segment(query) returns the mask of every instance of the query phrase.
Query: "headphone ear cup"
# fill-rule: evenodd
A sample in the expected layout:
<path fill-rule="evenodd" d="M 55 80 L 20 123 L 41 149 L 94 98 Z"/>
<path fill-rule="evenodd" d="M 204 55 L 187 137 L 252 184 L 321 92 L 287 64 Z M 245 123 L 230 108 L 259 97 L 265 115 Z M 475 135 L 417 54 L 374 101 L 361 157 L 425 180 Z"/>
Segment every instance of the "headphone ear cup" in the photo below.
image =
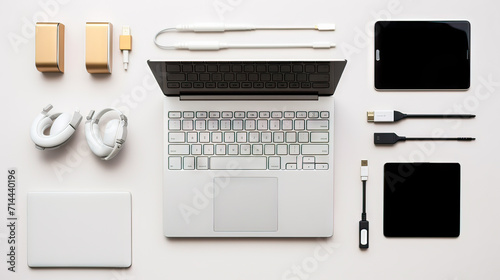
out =
<path fill-rule="evenodd" d="M 106 125 L 103 135 L 102 140 L 104 144 L 110 147 L 114 147 L 116 140 L 116 136 L 118 129 L 118 127 L 120 122 L 118 119 L 114 119 L 109 121 Z"/>
<path fill-rule="evenodd" d="M 69 126 L 71 119 L 71 115 L 67 113 L 62 113 L 54 120 L 50 129 L 49 135 L 52 136 L 56 135 L 60 133 Z"/>
<path fill-rule="evenodd" d="M 90 149 L 94 154 L 100 158 L 103 158 L 107 156 L 111 153 L 113 149 L 102 142 L 102 139 L 99 132 L 99 125 L 88 121 L 85 124 L 85 136 Z"/>

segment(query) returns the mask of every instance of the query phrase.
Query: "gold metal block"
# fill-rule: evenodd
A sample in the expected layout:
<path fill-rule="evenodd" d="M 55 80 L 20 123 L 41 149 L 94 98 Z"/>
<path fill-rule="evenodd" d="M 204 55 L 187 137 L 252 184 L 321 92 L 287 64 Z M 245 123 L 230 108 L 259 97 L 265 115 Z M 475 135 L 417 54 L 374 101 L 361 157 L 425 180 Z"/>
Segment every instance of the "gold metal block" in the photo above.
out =
<path fill-rule="evenodd" d="M 35 43 L 35 64 L 38 71 L 43 72 L 57 72 L 64 73 L 64 52 L 65 26 L 61 23 L 36 22 Z"/>
<path fill-rule="evenodd" d="M 86 63 L 86 68 L 88 72 L 93 74 L 98 73 L 111 73 L 112 69 L 112 43 L 113 39 L 112 34 L 112 24 L 107 22 L 87 22 L 86 25 L 85 57 Z"/>

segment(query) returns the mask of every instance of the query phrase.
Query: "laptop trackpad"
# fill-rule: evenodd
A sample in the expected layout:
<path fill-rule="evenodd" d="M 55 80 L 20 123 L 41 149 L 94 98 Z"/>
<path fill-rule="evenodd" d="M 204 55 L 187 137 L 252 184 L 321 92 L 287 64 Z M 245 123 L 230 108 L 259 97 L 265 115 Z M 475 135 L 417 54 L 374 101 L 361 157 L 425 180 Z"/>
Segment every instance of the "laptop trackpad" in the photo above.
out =
<path fill-rule="evenodd" d="M 214 197 L 214 231 L 219 232 L 266 232 L 277 231 L 278 211 L 278 178 L 254 178 L 232 177 L 218 177 L 214 179 L 214 186 L 216 195 Z"/>

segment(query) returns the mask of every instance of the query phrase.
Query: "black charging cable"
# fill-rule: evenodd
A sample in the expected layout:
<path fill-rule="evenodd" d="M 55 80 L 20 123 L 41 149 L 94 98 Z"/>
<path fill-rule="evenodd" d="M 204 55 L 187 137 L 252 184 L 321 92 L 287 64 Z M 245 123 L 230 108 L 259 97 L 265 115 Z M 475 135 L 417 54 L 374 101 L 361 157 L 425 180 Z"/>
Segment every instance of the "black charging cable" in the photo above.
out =
<path fill-rule="evenodd" d="M 359 248 L 363 249 L 367 249 L 369 246 L 369 223 L 366 218 L 366 182 L 368 179 L 368 160 L 361 160 L 361 167 L 360 174 L 363 188 L 362 193 L 362 210 L 361 219 L 359 222 Z"/>

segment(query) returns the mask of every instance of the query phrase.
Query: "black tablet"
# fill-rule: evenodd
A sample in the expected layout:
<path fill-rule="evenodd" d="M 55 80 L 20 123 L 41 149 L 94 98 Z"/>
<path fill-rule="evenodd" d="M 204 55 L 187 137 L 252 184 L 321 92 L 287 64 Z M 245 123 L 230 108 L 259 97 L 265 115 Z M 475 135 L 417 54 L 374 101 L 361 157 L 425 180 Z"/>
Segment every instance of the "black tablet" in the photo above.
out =
<path fill-rule="evenodd" d="M 470 85 L 470 23 L 466 21 L 378 21 L 375 25 L 375 88 L 379 90 L 467 90 Z"/>
<path fill-rule="evenodd" d="M 384 219 L 383 224 L 385 237 L 458 237 L 460 233 L 460 165 L 456 163 L 420 163 L 385 163 L 384 168 Z"/>

